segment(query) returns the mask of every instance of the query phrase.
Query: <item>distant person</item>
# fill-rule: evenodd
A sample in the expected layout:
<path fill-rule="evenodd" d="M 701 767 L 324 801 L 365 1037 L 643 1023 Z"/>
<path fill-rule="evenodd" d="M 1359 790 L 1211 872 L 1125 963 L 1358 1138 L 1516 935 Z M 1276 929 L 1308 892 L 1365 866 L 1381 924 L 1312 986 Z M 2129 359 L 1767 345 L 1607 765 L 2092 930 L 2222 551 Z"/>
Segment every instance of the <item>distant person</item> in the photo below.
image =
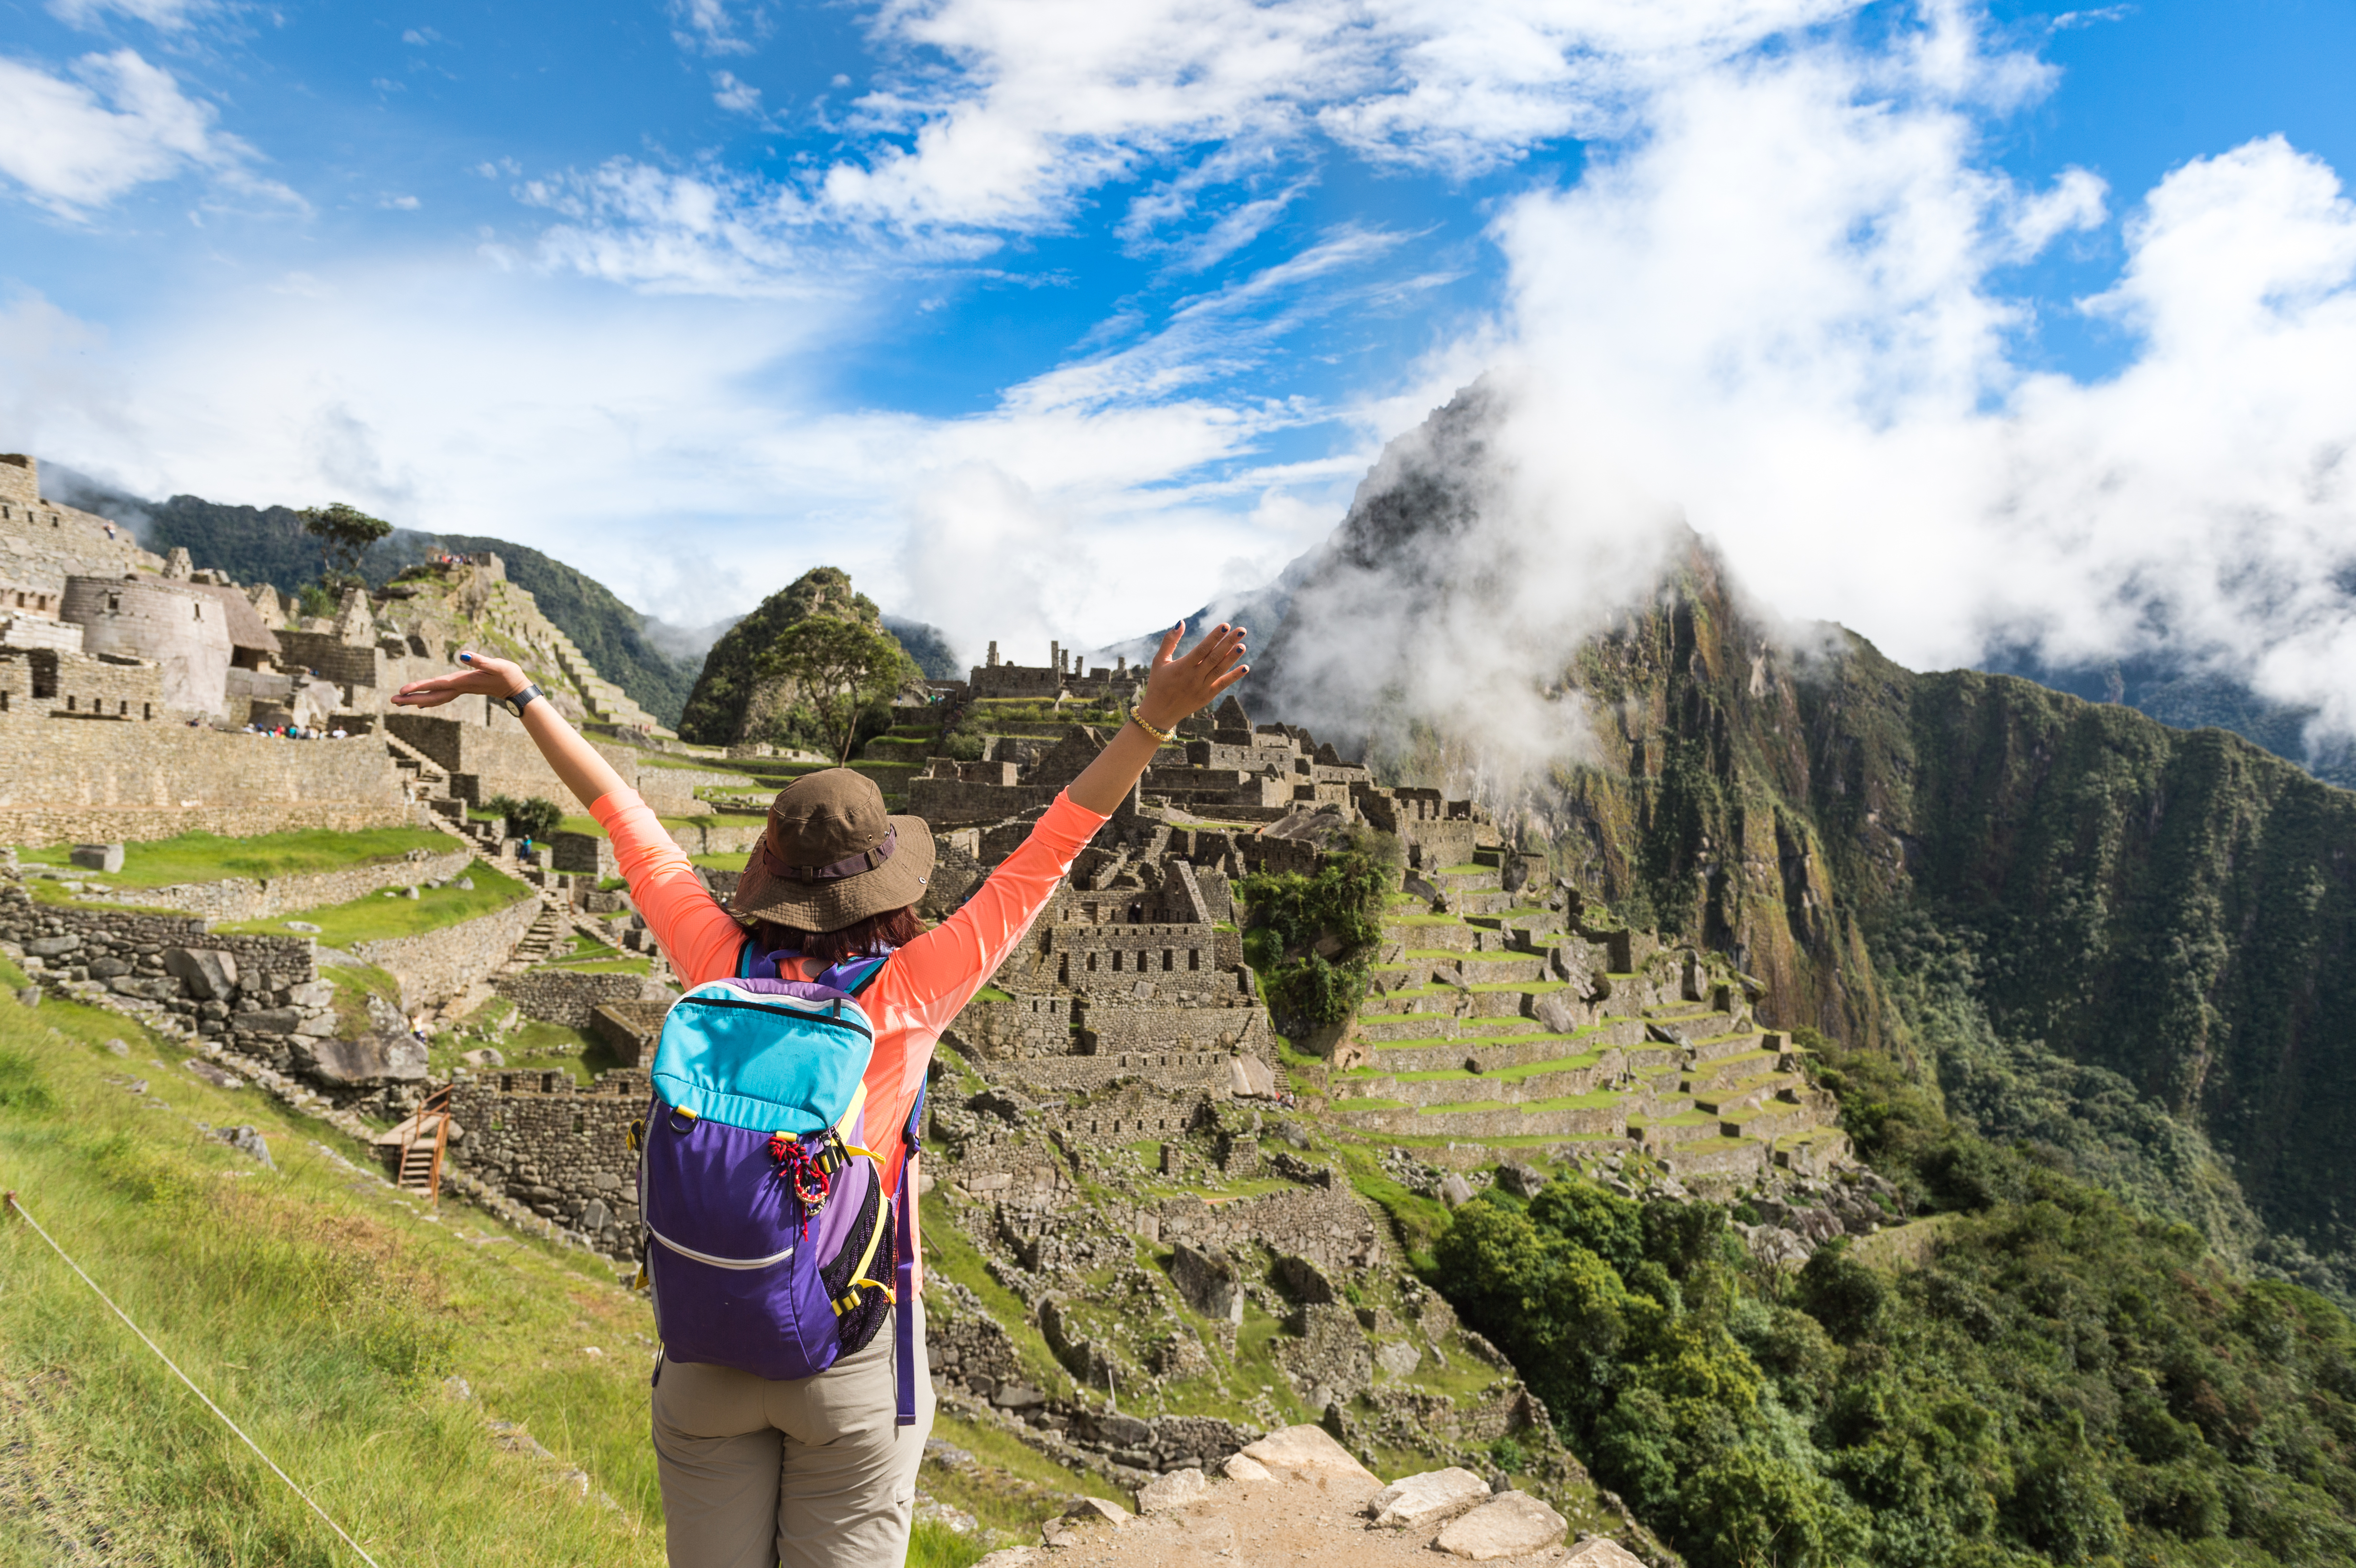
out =
<path fill-rule="evenodd" d="M 686 987 L 738 976 L 751 988 L 810 983 L 859 957 L 886 957 L 856 997 L 875 1026 L 862 1115 L 885 1201 L 895 1199 L 905 1165 L 903 1139 L 938 1036 L 1020 940 L 1094 835 L 1126 798 L 1173 727 L 1243 677 L 1244 631 L 1220 624 L 1186 656 L 1173 656 L 1183 627 L 1167 634 L 1134 715 L 1041 817 L 1026 839 L 947 921 L 926 932 L 915 912 L 936 865 L 933 837 L 921 817 L 889 816 L 874 782 L 840 767 L 807 774 L 778 793 L 729 902 L 717 901 L 651 810 L 511 662 L 461 653 L 466 671 L 405 686 L 391 699 L 402 707 L 434 707 L 472 692 L 500 700 L 516 713 L 551 766 L 609 835 L 633 903 Z M 859 1310 L 837 1320 L 865 1325 L 826 1370 L 802 1379 L 770 1379 L 713 1360 L 659 1360 L 651 1395 L 652 1424 L 672 1568 L 897 1568 L 907 1553 L 915 1477 L 933 1416 L 920 1307 L 905 1285 L 895 1313 Z M 697 1126 L 744 1136 L 716 1112 Z M 689 1297 L 670 1308 L 691 1317 L 710 1302 Z M 649 1232 L 649 1251 L 674 1246 Z M 912 1280 L 916 1239 L 903 1254 Z M 896 1296 L 878 1280 L 851 1282 Z M 658 1327 L 667 1310 L 658 1287 Z"/>

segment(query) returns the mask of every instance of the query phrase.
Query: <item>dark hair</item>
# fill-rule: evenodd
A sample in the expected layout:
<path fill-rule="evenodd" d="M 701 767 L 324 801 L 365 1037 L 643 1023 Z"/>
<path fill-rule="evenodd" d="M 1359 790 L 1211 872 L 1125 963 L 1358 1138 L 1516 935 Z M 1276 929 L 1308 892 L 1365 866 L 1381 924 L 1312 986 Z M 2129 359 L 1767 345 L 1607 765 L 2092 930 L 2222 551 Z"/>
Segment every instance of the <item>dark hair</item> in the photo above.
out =
<path fill-rule="evenodd" d="M 763 920 L 755 923 L 752 932 L 761 952 L 791 951 L 830 963 L 876 954 L 903 944 L 922 933 L 924 928 L 912 905 L 874 914 L 841 929 L 826 932 L 811 932 Z"/>

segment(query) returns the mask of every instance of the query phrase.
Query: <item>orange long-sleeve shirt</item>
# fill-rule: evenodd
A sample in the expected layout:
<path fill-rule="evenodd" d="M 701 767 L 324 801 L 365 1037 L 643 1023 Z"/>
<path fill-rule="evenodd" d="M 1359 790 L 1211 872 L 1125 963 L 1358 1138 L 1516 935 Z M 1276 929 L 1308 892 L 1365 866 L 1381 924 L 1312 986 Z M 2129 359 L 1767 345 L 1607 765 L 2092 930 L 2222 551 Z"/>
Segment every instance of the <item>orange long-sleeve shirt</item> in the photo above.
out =
<path fill-rule="evenodd" d="M 939 1035 L 1018 943 L 1106 817 L 1059 795 L 1023 843 L 953 916 L 897 950 L 860 999 L 877 1029 L 867 1074 L 864 1121 L 871 1147 L 885 1157 L 884 1189 L 896 1192 L 905 1149 L 894 1134 L 905 1123 Z M 590 811 L 607 832 L 637 908 L 685 985 L 734 976 L 748 934 L 698 880 L 691 863 L 635 791 L 625 788 L 600 798 Z M 824 965 L 805 959 L 800 977 L 813 977 Z"/>

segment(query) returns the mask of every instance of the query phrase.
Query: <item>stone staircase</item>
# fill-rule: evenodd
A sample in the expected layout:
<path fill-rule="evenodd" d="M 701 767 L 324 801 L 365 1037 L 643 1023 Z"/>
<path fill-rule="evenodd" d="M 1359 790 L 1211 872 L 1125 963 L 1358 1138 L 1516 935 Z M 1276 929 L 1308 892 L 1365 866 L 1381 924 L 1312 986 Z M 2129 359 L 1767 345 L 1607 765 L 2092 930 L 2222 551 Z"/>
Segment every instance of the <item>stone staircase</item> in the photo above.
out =
<path fill-rule="evenodd" d="M 469 830 L 466 804 L 454 795 L 450 773 L 413 745 L 389 731 L 380 731 L 396 767 L 408 776 L 408 788 L 412 801 L 426 807 L 430 824 L 480 848 L 480 839 Z"/>
<path fill-rule="evenodd" d="M 1736 987 L 1714 981 L 1640 933 L 1582 932 L 1582 940 L 1606 956 L 1605 996 L 1591 1008 L 1546 1004 L 1569 988 L 1551 949 L 1568 939 L 1563 914 L 1522 901 L 1503 886 L 1502 864 L 1479 863 L 1413 875 L 1385 923 L 1376 980 L 1327 1083 L 1332 1116 L 1374 1141 L 1443 1139 L 1551 1148 L 1558 1155 L 1641 1150 L 1681 1176 L 1762 1171 L 1771 1165 L 1816 1172 L 1848 1152 L 1830 1097 L 1810 1084 L 1804 1051 L 1756 1024 Z"/>
<path fill-rule="evenodd" d="M 619 687 L 603 677 L 568 635 L 551 624 L 546 627 L 540 641 L 552 652 L 556 664 L 579 694 L 591 717 L 597 721 L 626 729 L 648 731 L 669 739 L 675 733 L 661 727 L 655 716 L 642 708 Z"/>
<path fill-rule="evenodd" d="M 573 933 L 574 920 L 569 905 L 544 899 L 541 913 L 518 944 L 501 972 L 508 974 L 519 973 L 544 962 L 561 943 L 568 942 Z"/>
<path fill-rule="evenodd" d="M 450 773 L 416 747 L 388 732 L 383 737 L 396 765 L 410 775 L 412 798 L 427 808 L 423 820 L 466 844 L 479 861 L 502 874 L 514 875 L 541 890 L 541 909 L 499 972 L 516 974 L 541 963 L 581 924 L 568 898 L 552 888 L 552 878 L 536 867 L 519 868 L 512 858 L 501 855 L 503 845 L 495 824 L 473 822 L 468 816 L 466 803 L 452 795 Z"/>

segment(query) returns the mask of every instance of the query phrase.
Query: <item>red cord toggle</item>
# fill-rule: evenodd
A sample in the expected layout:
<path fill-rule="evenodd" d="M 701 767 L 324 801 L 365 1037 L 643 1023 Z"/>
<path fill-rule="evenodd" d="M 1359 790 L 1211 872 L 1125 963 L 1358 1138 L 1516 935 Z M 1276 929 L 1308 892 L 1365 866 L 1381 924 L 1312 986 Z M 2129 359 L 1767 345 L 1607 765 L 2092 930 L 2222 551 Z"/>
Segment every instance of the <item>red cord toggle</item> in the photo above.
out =
<path fill-rule="evenodd" d="M 801 1139 L 781 1131 L 770 1139 L 769 1151 L 778 1165 L 780 1178 L 789 1180 L 803 1210 L 800 1231 L 806 1240 L 809 1215 L 822 1210 L 830 1193 L 830 1179 Z"/>

